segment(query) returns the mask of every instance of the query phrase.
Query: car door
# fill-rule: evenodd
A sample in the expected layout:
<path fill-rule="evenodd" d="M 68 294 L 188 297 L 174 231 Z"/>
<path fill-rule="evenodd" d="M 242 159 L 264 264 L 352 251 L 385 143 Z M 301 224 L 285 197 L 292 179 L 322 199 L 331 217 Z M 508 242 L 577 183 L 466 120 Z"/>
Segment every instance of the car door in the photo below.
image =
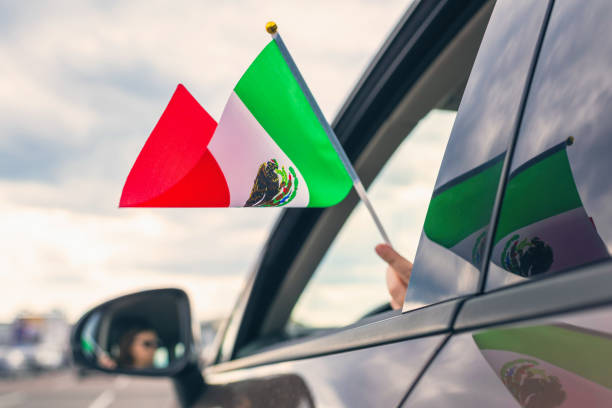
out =
<path fill-rule="evenodd" d="M 253 275 L 220 337 L 220 344 L 203 373 L 207 388 L 197 406 L 397 406 L 413 382 L 447 336 L 460 299 L 453 299 L 405 313 L 389 310 L 387 293 L 384 283 L 385 264 L 381 261 L 357 272 L 350 258 L 367 249 L 374 260 L 373 245 L 380 240 L 363 229 L 356 195 L 352 194 L 342 204 L 325 210 L 286 210 L 272 232 Z M 370 191 L 375 204 L 382 201 L 382 220 L 390 213 L 392 239 L 398 236 L 397 245 L 403 245 L 405 228 L 401 217 L 392 216 L 404 212 L 389 195 L 400 186 L 415 181 L 419 155 L 430 158 L 432 149 L 440 153 L 437 159 L 428 160 L 431 189 L 450 129 L 492 9 L 492 2 L 473 1 L 462 4 L 421 1 L 411 7 L 379 54 L 333 125 L 366 185 L 380 175 Z M 323 287 L 330 287 L 342 302 L 328 303 L 311 301 L 324 293 Z M 414 204 L 424 215 L 430 190 L 425 193 L 420 200 Z M 407 242 L 416 247 L 422 219 Z M 356 236 L 368 243 L 361 243 L 351 239 Z M 417 167 L 406 170 L 412 160 Z"/>
<path fill-rule="evenodd" d="M 404 406 L 417 407 L 459 406 L 534 407 L 608 407 L 612 398 L 612 271 L 609 252 L 612 240 L 612 213 L 609 208 L 610 186 L 611 163 L 612 146 L 610 113 L 612 102 L 610 22 L 612 7 L 608 1 L 592 1 L 587 9 L 579 2 L 568 0 L 548 1 L 547 21 L 525 98 L 524 111 L 519 120 L 516 139 L 511 143 L 511 153 L 498 199 L 499 212 L 491 232 L 483 294 L 466 301 L 459 313 L 450 338 L 409 395 Z"/>

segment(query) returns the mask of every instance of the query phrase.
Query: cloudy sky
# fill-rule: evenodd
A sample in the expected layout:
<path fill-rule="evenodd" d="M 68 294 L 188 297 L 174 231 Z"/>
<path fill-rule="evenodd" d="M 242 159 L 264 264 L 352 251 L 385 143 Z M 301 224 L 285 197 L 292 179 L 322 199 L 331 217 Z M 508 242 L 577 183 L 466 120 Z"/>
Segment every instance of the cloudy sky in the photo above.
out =
<path fill-rule="evenodd" d="M 328 119 L 332 119 L 381 44 L 408 6 L 410 0 L 269 2 L 255 1 L 199 2 L 117 1 L 48 1 L 26 2 L 0 0 L 0 227 L 0 275 L 2 279 L 0 321 L 9 321 L 20 309 L 41 313 L 57 307 L 73 319 L 103 299 L 138 289 L 165 286 L 180 286 L 189 292 L 199 317 L 208 319 L 228 312 L 278 213 L 275 209 L 117 209 L 119 196 L 130 167 L 179 82 L 184 84 L 213 117 L 219 119 L 227 97 L 244 70 L 269 40 L 263 25 L 273 18 Z M 430 185 L 416 187 L 423 197 L 430 196 Z M 452 125 L 452 118 L 444 117 L 442 129 Z"/>

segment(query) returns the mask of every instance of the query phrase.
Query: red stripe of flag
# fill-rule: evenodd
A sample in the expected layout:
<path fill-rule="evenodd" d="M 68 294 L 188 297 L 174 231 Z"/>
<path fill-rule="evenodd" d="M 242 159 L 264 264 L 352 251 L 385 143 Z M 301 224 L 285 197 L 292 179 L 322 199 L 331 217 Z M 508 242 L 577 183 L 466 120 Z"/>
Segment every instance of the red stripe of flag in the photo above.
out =
<path fill-rule="evenodd" d="M 229 205 L 229 190 L 224 176 L 217 162 L 208 150 L 207 146 L 215 131 L 217 124 L 213 118 L 204 110 L 182 84 L 178 86 L 169 103 L 145 144 L 131 170 L 125 183 L 120 201 L 120 207 L 221 207 Z"/>

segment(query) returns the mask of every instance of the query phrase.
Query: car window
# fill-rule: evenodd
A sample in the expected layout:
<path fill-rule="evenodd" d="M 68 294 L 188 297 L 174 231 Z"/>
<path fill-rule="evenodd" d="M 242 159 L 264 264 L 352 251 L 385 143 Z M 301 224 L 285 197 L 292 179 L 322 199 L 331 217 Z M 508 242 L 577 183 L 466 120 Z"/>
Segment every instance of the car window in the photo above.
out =
<path fill-rule="evenodd" d="M 491 289 L 541 274 L 551 274 L 586 264 L 609 259 L 609 251 L 612 246 L 612 212 L 609 205 L 612 194 L 609 177 L 612 172 L 612 78 L 609 71 L 612 61 L 611 25 L 612 5 L 606 0 L 591 1 L 586 9 L 577 2 L 557 1 L 552 12 L 548 29 L 542 45 L 510 169 L 495 236 L 486 288 Z"/>
<path fill-rule="evenodd" d="M 477 291 L 484 244 L 508 144 L 512 135 L 529 69 L 547 7 L 547 2 L 517 2 L 509 0 L 501 0 L 496 3 L 464 93 L 429 205 L 404 305 L 404 311 Z"/>
<path fill-rule="evenodd" d="M 371 311 L 390 302 L 385 280 L 386 264 L 374 253 L 374 246 L 383 241 L 362 202 L 354 210 L 342 228 L 295 305 L 286 330 L 294 335 L 303 329 L 346 326 Z M 369 196 L 395 248 L 409 259 L 413 259 L 418 241 L 418 233 L 422 227 L 428 200 L 432 191 L 436 173 L 454 121 L 456 112 L 436 109 L 430 112 L 413 130 L 397 149 L 369 188 Z"/>

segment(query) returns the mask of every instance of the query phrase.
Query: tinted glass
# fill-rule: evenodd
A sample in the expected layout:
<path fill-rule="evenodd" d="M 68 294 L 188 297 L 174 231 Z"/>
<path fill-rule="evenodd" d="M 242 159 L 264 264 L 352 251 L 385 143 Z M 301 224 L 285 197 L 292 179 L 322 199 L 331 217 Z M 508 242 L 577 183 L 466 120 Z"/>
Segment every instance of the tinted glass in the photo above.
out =
<path fill-rule="evenodd" d="M 374 309 L 389 302 L 389 294 L 386 286 L 385 275 L 386 264 L 374 253 L 374 246 L 383 241 L 364 205 L 360 203 L 347 220 L 296 304 L 290 318 L 288 333 L 298 334 L 301 328 L 339 327 L 352 323 Z M 369 188 L 369 195 L 395 247 L 409 259 L 413 259 L 416 250 L 418 233 L 425 217 L 427 202 L 433 188 L 437 166 L 441 159 L 456 113 L 452 111 L 433 110 L 419 123 L 394 153 Z"/>
<path fill-rule="evenodd" d="M 590 263 L 609 259 L 609 249 L 612 245 L 612 221 L 610 179 L 612 172 L 612 77 L 610 69 L 612 65 L 612 3 L 606 0 L 590 1 L 588 8 L 575 1 L 556 1 L 538 61 L 510 171 L 494 242 L 487 287 L 493 288 L 544 273 L 554 273 Z"/>
<path fill-rule="evenodd" d="M 403 407 L 456 407 L 460 408 L 487 407 L 506 407 L 510 408 L 529 407 L 609 407 L 612 397 L 612 307 L 599 310 L 565 315 L 543 320 L 526 322 L 515 326 L 494 328 L 472 333 L 460 334 L 451 338 L 409 396 Z"/>
<path fill-rule="evenodd" d="M 428 304 L 475 291 L 478 282 L 482 251 L 506 150 L 512 133 L 528 71 L 548 2 L 519 2 L 504 0 L 496 4 L 467 85 L 444 157 L 429 206 L 404 306 L 405 311 Z"/>

